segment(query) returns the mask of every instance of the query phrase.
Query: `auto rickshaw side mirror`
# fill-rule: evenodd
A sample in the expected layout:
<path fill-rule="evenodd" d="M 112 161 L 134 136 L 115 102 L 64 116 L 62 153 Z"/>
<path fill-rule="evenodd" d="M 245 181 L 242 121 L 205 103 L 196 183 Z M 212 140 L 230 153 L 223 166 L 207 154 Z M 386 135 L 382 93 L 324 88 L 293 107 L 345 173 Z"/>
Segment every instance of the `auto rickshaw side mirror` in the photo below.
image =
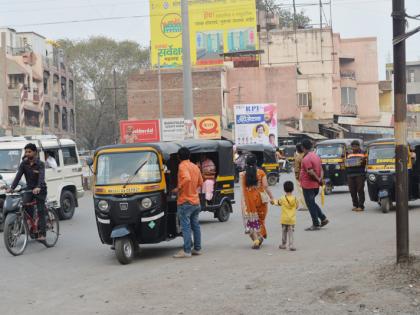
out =
<path fill-rule="evenodd" d="M 93 165 L 93 159 L 89 157 L 89 158 L 86 159 L 86 162 L 89 167 L 92 167 Z"/>

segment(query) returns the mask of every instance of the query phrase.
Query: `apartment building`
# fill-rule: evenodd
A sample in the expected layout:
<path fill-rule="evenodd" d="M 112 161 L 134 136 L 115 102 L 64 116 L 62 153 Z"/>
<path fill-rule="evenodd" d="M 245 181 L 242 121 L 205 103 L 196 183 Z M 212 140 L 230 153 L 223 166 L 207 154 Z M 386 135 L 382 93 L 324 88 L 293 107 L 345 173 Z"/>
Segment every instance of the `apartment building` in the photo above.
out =
<path fill-rule="evenodd" d="M 17 32 L 12 29 L 0 29 L 1 40 L 0 55 L 0 133 L 8 135 L 39 134 L 54 134 L 59 136 L 74 137 L 76 129 L 75 122 L 74 86 L 73 75 L 67 67 L 62 50 L 53 42 L 49 41 L 43 36 L 33 32 Z"/>

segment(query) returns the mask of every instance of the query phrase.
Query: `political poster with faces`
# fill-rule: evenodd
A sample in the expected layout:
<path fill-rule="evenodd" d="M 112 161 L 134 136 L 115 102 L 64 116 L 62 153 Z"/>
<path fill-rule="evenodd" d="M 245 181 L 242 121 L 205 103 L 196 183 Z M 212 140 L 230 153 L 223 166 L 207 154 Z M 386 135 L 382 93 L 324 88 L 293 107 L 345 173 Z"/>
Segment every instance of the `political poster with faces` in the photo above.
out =
<path fill-rule="evenodd" d="M 234 109 L 235 121 L 235 142 L 237 145 L 252 144 L 269 144 L 275 147 L 278 145 L 277 112 L 277 105 L 274 103 L 269 103 L 265 104 L 243 104 L 235 105 Z"/>

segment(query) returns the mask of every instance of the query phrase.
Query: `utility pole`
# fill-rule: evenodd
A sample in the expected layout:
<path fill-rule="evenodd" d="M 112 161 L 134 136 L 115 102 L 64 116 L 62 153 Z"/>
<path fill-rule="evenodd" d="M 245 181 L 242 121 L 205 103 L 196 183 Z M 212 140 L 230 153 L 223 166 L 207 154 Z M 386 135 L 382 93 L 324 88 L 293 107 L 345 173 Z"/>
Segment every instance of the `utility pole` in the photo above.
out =
<path fill-rule="evenodd" d="M 190 47 L 190 40 L 189 21 L 188 4 L 188 0 L 181 0 L 182 29 L 182 35 L 183 67 L 183 72 L 184 106 L 184 120 L 194 121 L 193 103 L 192 82 L 192 73 Z"/>
<path fill-rule="evenodd" d="M 124 89 L 124 87 L 117 87 L 116 71 L 114 67 L 113 72 L 113 86 L 109 88 L 105 88 L 108 89 L 113 90 L 113 114 L 114 118 L 113 135 L 114 143 L 118 143 L 118 132 L 119 126 L 117 108 L 117 90 L 122 89 Z"/>
<path fill-rule="evenodd" d="M 163 131 L 163 108 L 162 91 L 161 72 L 160 56 L 158 53 L 158 83 L 159 101 L 159 118 L 160 136 L 160 141 L 163 141 L 162 137 Z"/>
<path fill-rule="evenodd" d="M 407 167 L 408 155 L 407 132 L 407 124 L 406 120 L 407 116 L 406 91 L 406 49 L 405 40 L 395 44 L 393 48 L 394 54 L 394 103 L 396 154 L 396 181 L 395 185 L 396 213 L 397 263 L 407 262 L 409 257 L 409 226 L 408 203 L 408 174 Z M 405 0 L 393 0 L 393 15 L 393 35 L 394 39 L 405 34 L 406 23 Z"/>

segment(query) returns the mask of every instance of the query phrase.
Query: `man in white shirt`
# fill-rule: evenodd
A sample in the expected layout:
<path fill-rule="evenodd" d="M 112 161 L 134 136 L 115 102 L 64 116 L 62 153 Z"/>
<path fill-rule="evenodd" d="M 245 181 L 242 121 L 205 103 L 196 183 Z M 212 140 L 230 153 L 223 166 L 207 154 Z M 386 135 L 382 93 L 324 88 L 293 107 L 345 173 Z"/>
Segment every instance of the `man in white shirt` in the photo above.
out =
<path fill-rule="evenodd" d="M 45 164 L 46 168 L 51 168 L 55 171 L 57 170 L 58 166 L 56 161 L 51 152 L 47 151 L 45 151 Z"/>

